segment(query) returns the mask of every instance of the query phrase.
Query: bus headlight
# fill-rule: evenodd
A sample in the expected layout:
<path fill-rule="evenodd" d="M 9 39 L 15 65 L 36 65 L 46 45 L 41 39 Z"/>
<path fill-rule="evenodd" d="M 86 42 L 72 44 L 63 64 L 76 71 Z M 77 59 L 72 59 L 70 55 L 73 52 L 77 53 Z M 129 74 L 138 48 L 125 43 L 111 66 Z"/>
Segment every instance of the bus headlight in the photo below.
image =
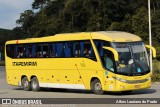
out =
<path fill-rule="evenodd" d="M 121 78 L 117 77 L 114 78 L 117 80 L 123 82 L 127 82 L 127 81 Z"/>

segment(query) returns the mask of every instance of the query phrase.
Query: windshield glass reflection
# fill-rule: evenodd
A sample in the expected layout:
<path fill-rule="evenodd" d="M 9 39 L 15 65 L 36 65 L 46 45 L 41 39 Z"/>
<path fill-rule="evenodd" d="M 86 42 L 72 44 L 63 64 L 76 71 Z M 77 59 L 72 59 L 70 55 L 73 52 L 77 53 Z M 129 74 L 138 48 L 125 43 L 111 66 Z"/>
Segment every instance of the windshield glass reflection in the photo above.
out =
<path fill-rule="evenodd" d="M 118 51 L 119 57 L 119 61 L 117 66 L 118 70 L 117 68 L 118 72 L 117 70 L 118 73 L 137 74 L 145 73 L 149 72 L 148 55 L 147 57 L 146 50 L 143 43 L 141 42 L 135 42 L 133 43 L 112 43 L 112 46 Z"/>

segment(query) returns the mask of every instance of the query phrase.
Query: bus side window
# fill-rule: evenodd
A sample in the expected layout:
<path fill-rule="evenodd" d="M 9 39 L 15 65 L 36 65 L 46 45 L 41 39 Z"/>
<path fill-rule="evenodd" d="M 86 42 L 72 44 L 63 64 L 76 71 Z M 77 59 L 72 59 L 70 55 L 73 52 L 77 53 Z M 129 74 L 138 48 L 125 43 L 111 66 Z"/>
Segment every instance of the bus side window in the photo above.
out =
<path fill-rule="evenodd" d="M 104 52 L 103 53 L 104 49 L 103 51 L 104 42 L 100 41 L 102 42 L 99 42 L 98 48 L 99 47 L 100 56 L 103 56 Z"/>
<path fill-rule="evenodd" d="M 89 59 L 96 60 L 95 54 L 92 46 L 90 41 L 85 41 L 84 44 L 84 57 L 91 58 Z"/>
<path fill-rule="evenodd" d="M 84 55 L 84 42 L 80 42 L 80 57 L 83 57 Z"/>
<path fill-rule="evenodd" d="M 84 44 L 84 57 L 88 57 L 89 58 L 91 54 L 91 45 L 89 41 L 85 41 Z"/>
<path fill-rule="evenodd" d="M 39 43 L 36 47 L 36 56 L 37 58 L 42 57 L 42 45 L 40 44 Z"/>
<path fill-rule="evenodd" d="M 26 56 L 27 58 L 31 58 L 32 56 L 32 45 L 26 45 Z"/>
<path fill-rule="evenodd" d="M 6 52 L 8 57 L 11 57 L 11 53 L 10 55 L 11 51 L 11 47 L 10 49 L 11 45 L 7 45 L 6 48 Z"/>
<path fill-rule="evenodd" d="M 69 43 L 64 43 L 64 51 L 65 57 L 71 57 L 71 48 L 69 47 Z"/>
<path fill-rule="evenodd" d="M 44 58 L 48 58 L 49 56 L 49 49 L 48 44 L 43 44 L 42 47 L 42 55 Z"/>
<path fill-rule="evenodd" d="M 25 56 L 25 46 L 23 45 L 17 45 L 17 58 L 24 58 Z"/>
<path fill-rule="evenodd" d="M 73 51 L 73 56 L 75 57 L 79 57 L 80 55 L 80 46 L 79 42 L 74 42 Z"/>
<path fill-rule="evenodd" d="M 8 57 L 12 58 L 16 58 L 15 45 L 7 45 L 6 48 L 6 52 Z"/>
<path fill-rule="evenodd" d="M 31 52 L 33 58 L 36 57 L 37 57 L 36 52 L 36 44 L 32 44 L 31 46 L 32 48 L 32 52 L 31 50 L 32 54 Z"/>
<path fill-rule="evenodd" d="M 57 49 L 56 44 L 52 44 L 52 57 L 57 57 Z"/>
<path fill-rule="evenodd" d="M 74 46 L 73 42 L 68 42 L 68 47 L 70 50 L 70 57 L 73 57 L 73 44 Z"/>
<path fill-rule="evenodd" d="M 53 53 L 55 52 L 53 49 L 53 44 L 50 44 L 49 47 L 49 57 L 54 57 Z"/>
<path fill-rule="evenodd" d="M 103 41 L 95 41 L 95 44 L 97 48 L 98 54 L 99 52 L 100 57 L 103 57 L 103 48 L 104 44 Z"/>
<path fill-rule="evenodd" d="M 64 53 L 63 48 L 63 44 L 61 43 L 56 43 L 56 47 L 57 57 L 63 57 Z"/>

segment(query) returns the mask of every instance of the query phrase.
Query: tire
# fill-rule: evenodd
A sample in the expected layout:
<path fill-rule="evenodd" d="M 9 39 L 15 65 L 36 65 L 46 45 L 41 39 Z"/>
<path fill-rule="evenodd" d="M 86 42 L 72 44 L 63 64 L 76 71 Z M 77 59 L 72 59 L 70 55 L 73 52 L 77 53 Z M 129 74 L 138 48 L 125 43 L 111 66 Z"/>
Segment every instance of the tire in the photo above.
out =
<path fill-rule="evenodd" d="M 92 81 L 91 84 L 91 90 L 96 94 L 101 95 L 105 92 L 102 90 L 102 87 L 101 82 L 97 79 L 96 79 Z"/>
<path fill-rule="evenodd" d="M 30 83 L 31 82 L 29 82 L 27 77 L 23 77 L 25 78 L 22 78 L 22 86 L 25 91 L 30 91 L 31 88 Z"/>
<path fill-rule="evenodd" d="M 35 77 L 34 76 L 31 80 L 31 87 L 32 91 L 36 91 L 34 92 L 40 91 L 39 82 L 37 78 Z"/>

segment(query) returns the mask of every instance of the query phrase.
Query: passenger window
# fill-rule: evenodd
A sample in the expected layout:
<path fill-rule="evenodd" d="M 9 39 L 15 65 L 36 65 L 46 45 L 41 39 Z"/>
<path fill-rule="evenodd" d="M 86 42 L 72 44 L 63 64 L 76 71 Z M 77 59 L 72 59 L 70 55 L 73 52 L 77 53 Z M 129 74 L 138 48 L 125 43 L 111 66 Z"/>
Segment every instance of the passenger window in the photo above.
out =
<path fill-rule="evenodd" d="M 42 50 L 42 54 L 44 58 L 48 58 L 49 56 L 49 49 L 48 44 L 43 44 L 42 47 L 43 47 Z"/>
<path fill-rule="evenodd" d="M 96 60 L 95 54 L 92 46 L 90 41 L 85 41 L 84 44 L 84 52 L 83 56 L 87 58 L 89 58 L 93 60 Z"/>
<path fill-rule="evenodd" d="M 70 56 L 73 57 L 73 47 L 74 43 L 73 42 L 69 42 L 68 45 L 69 50 L 70 48 Z"/>
<path fill-rule="evenodd" d="M 57 57 L 64 57 L 64 50 L 63 43 L 56 43 L 56 49 Z"/>
<path fill-rule="evenodd" d="M 26 48 L 26 57 L 29 58 L 33 57 L 32 54 L 32 45 L 27 45 Z"/>
<path fill-rule="evenodd" d="M 51 45 L 50 52 L 50 57 L 57 57 L 57 50 L 56 52 L 57 48 L 55 43 Z"/>
<path fill-rule="evenodd" d="M 70 43 L 64 43 L 64 49 L 65 57 L 71 57 L 71 49 L 72 47 Z"/>
<path fill-rule="evenodd" d="M 78 42 L 74 42 L 74 50 L 73 48 L 74 52 L 73 53 L 74 57 L 80 57 L 80 43 Z"/>
<path fill-rule="evenodd" d="M 16 54 L 15 47 L 14 45 L 7 45 L 6 48 L 6 52 L 8 57 L 15 58 L 16 58 Z"/>
<path fill-rule="evenodd" d="M 106 41 L 96 40 L 94 42 L 96 46 L 98 52 L 102 62 L 103 62 L 104 67 L 105 66 L 104 61 L 104 59 L 105 55 L 104 57 L 105 52 L 104 51 L 103 46 L 109 46 L 110 47 L 111 46 L 109 42 Z"/>
<path fill-rule="evenodd" d="M 90 42 L 84 42 L 84 57 L 88 57 L 89 59 L 91 52 L 91 46 Z"/>
<path fill-rule="evenodd" d="M 17 50 L 17 58 L 24 58 L 25 56 L 25 46 L 23 45 L 18 45 L 16 46 Z"/>
<path fill-rule="evenodd" d="M 104 42 L 102 41 L 96 41 L 95 44 L 97 48 L 98 54 L 99 52 L 100 57 L 103 57 L 103 50 Z"/>
<path fill-rule="evenodd" d="M 42 57 L 42 47 L 39 43 L 36 47 L 36 57 L 38 58 Z"/>
<path fill-rule="evenodd" d="M 94 60 L 96 60 L 94 52 L 91 44 L 89 40 L 87 41 L 81 41 L 67 42 L 49 43 L 39 43 L 29 44 L 15 45 L 7 45 L 6 50 L 8 56 L 14 58 L 40 58 L 57 57 L 67 58 L 74 57 L 83 57 L 88 58 Z"/>
<path fill-rule="evenodd" d="M 49 55 L 50 57 L 54 57 L 53 53 L 55 52 L 53 49 L 53 44 L 50 44 L 49 47 Z"/>

